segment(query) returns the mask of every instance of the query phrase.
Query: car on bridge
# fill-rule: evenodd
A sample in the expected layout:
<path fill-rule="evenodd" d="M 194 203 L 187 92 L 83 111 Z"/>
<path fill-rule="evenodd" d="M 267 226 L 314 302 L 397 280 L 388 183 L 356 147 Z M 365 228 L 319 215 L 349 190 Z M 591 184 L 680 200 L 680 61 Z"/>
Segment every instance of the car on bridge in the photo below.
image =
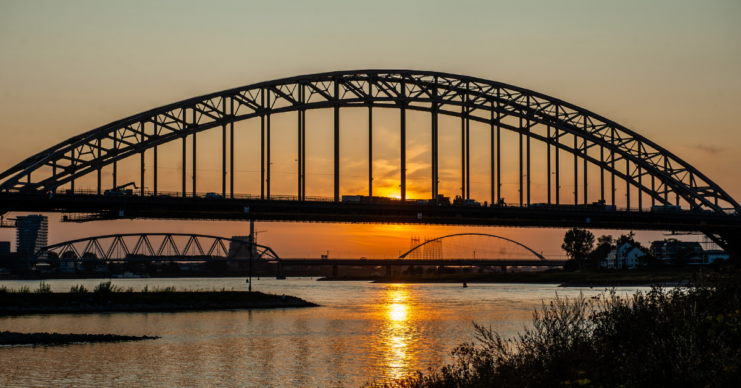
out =
<path fill-rule="evenodd" d="M 222 199 L 224 198 L 221 194 L 213 193 L 215 192 L 210 192 L 205 194 L 204 198 L 209 199 Z"/>
<path fill-rule="evenodd" d="M 481 204 L 477 201 L 473 199 L 464 199 L 460 196 L 456 196 L 453 202 L 453 205 L 457 206 L 472 207 L 481 207 Z"/>

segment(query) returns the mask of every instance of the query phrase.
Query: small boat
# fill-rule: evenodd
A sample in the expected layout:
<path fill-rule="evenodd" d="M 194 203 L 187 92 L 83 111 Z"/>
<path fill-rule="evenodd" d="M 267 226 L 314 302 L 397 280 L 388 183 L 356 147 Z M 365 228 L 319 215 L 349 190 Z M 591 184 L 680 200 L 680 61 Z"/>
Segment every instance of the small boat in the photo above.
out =
<path fill-rule="evenodd" d="M 464 288 L 467 288 L 468 287 L 466 282 L 464 282 L 463 285 Z"/>

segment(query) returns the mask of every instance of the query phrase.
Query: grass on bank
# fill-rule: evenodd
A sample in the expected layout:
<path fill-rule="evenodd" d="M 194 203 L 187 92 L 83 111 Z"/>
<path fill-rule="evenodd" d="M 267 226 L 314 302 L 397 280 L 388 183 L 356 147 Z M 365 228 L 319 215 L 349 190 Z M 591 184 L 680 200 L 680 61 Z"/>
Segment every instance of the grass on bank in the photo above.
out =
<path fill-rule="evenodd" d="M 162 287 L 155 287 L 145 286 L 140 292 L 131 287 L 127 288 L 115 285 L 109 281 L 100 283 L 90 291 L 83 285 L 72 286 L 68 292 L 55 293 L 51 291 L 51 285 L 42 281 L 36 289 L 32 290 L 27 286 L 23 286 L 17 289 L 9 288 L 4 285 L 0 286 L 0 307 L 53 307 L 66 306 L 72 304 L 106 304 L 110 303 L 125 304 L 168 304 L 185 305 L 202 302 L 220 303 L 247 302 L 261 302 L 281 299 L 283 296 L 256 292 L 235 291 L 232 289 L 178 289 L 174 286 Z"/>
<path fill-rule="evenodd" d="M 437 370 L 430 370 L 427 374 L 417 373 L 397 380 L 367 385 L 374 387 L 418 388 L 517 387 L 561 387 L 568 386 L 593 387 L 741 387 L 741 271 L 725 270 L 717 273 L 699 274 L 688 287 L 667 289 L 655 286 L 647 293 L 639 292 L 630 297 L 621 296 L 613 292 L 604 293 L 600 299 L 572 298 L 557 298 L 534 312 L 532 325 L 512 338 L 505 338 L 490 328 L 474 324 L 478 343 L 463 343 L 453 350 L 454 362 Z"/>

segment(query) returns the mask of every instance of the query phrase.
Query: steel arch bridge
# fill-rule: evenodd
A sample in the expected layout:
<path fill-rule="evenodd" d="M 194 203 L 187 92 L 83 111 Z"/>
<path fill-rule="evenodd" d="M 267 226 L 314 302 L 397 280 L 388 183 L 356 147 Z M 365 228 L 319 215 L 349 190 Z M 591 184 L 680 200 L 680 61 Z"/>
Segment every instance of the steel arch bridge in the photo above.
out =
<path fill-rule="evenodd" d="M 240 240 L 216 236 L 196 234 L 166 233 L 144 233 L 140 234 L 120 234 L 89 237 L 62 242 L 44 247 L 25 261 L 33 262 L 78 261 L 82 262 L 109 261 L 228 261 L 246 258 L 268 260 L 280 260 L 277 254 L 269 247 Z M 152 237 L 162 239 L 159 245 L 152 245 Z M 125 239 L 135 240 L 134 246 L 130 248 Z M 205 240 L 210 241 L 210 244 L 201 244 Z"/>
<path fill-rule="evenodd" d="M 395 70 L 358 70 L 308 75 L 255 84 L 186 100 L 138 114 L 81 134 L 30 157 L 1 174 L 0 191 L 50 191 L 125 158 L 152 150 L 165 143 L 186 138 L 211 128 L 232 126 L 234 122 L 259 117 L 263 123 L 261 133 L 269 135 L 270 115 L 298 111 L 299 162 L 299 197 L 303 197 L 305 156 L 305 111 L 311 109 L 334 108 L 334 198 L 339 202 L 339 107 L 359 106 L 400 109 L 401 113 L 401 170 L 402 200 L 406 194 L 405 110 L 418 110 L 462 118 L 464 162 L 463 198 L 468 196 L 470 187 L 470 153 L 466 153 L 470 120 L 490 124 L 493 131 L 503 128 L 546 143 L 556 150 L 578 155 L 586 166 L 590 163 L 638 188 L 656 203 L 671 204 L 670 193 L 692 205 L 720 212 L 725 209 L 741 211 L 741 206 L 716 184 L 692 166 L 652 141 L 612 121 L 569 103 L 529 90 L 497 82 L 470 77 L 434 72 Z M 433 146 L 433 198 L 437 193 L 437 120 L 432 121 Z M 269 195 L 270 162 L 264 157 L 263 174 L 264 192 L 261 196 Z M 531 130 L 536 125 L 543 125 L 550 129 L 546 137 Z M 31 175 L 43 167 L 52 167 L 50 175 Z M 572 135 L 575 141 L 573 145 L 560 141 L 567 135 Z M 591 148 L 600 149 L 601 159 L 589 154 Z M 227 194 L 225 179 L 222 194 Z M 519 125 L 515 125 L 507 119 L 515 119 Z M 576 189 L 576 204 L 580 194 Z M 491 187 L 496 191 L 496 181 Z"/>
<path fill-rule="evenodd" d="M 79 220 L 112 219 L 122 216 L 139 218 L 258 219 L 331 222 L 377 222 L 528 226 L 582 226 L 623 229 L 691 230 L 705 233 L 725 247 L 735 240 L 741 253 L 739 203 L 699 170 L 649 139 L 608 119 L 572 104 L 531 90 L 479 78 L 427 71 L 397 70 L 357 70 L 314 74 L 264 82 L 184 100 L 125 118 L 73 137 L 28 158 L 0 174 L 0 213 L 11 211 L 51 211 L 92 214 Z M 439 195 L 439 116 L 460 118 L 461 148 L 461 197 L 471 198 L 471 123 L 488 126 L 490 133 L 490 203 L 502 206 L 502 130 L 519 136 L 518 159 L 519 213 L 503 217 L 505 210 L 497 208 L 474 213 L 471 209 L 434 210 L 422 208 L 388 209 L 373 215 L 360 208 L 332 208 L 328 205 L 275 205 L 276 200 L 292 199 L 299 204 L 318 199 L 306 196 L 306 111 L 317 109 L 333 110 L 333 197 L 328 199 L 340 203 L 340 108 L 367 108 L 368 114 L 369 159 L 368 194 L 373 196 L 373 109 L 390 108 L 399 110 L 400 154 L 399 178 L 402 204 L 407 200 L 407 111 L 428 112 L 431 116 L 431 192 L 433 200 Z M 112 187 L 118 186 L 118 165 L 123 159 L 141 157 L 140 196 L 158 197 L 158 147 L 173 142 L 183 142 L 181 191 L 154 203 L 132 198 L 83 199 L 59 198 L 45 202 L 33 194 L 53 194 L 66 187 L 64 193 L 76 193 L 75 181 L 85 176 L 97 176 L 97 190 L 88 194 L 103 195 L 101 169 L 112 168 Z M 221 197 L 242 201 L 228 205 L 222 201 L 216 207 L 192 206 L 186 211 L 167 207 L 181 199 L 199 197 L 196 173 L 191 178 L 188 190 L 187 162 L 196 170 L 198 133 L 221 127 Z M 271 116 L 296 113 L 297 161 L 296 196 L 279 198 L 271 194 Z M 234 123 L 250 119 L 260 120 L 260 196 L 241 197 L 234 193 Z M 531 140 L 547 145 L 547 204 L 531 203 Z M 591 211 L 588 193 L 590 169 L 599 173 L 599 199 L 615 207 L 617 180 L 626 186 L 626 210 L 614 213 L 588 212 L 573 216 L 575 211 Z M 654 206 L 681 206 L 682 214 L 645 214 L 644 197 Z M 150 151 L 154 156 L 151 192 L 145 192 L 144 157 Z M 574 181 L 573 199 L 566 199 L 561 190 L 563 174 Z M 186 160 L 187 139 L 192 140 L 191 161 Z M 566 162 L 574 174 L 563 172 Z M 149 212 L 149 208 L 167 208 L 159 212 Z M 638 192 L 637 198 L 631 198 L 631 189 Z M 271 206 L 259 201 L 272 201 Z"/>
<path fill-rule="evenodd" d="M 478 236 L 501 240 L 514 244 L 524 249 L 530 253 L 536 258 L 541 261 L 548 261 L 547 259 L 530 248 L 516 241 L 503 237 L 490 234 L 474 233 L 460 233 L 458 234 L 452 234 L 427 240 L 399 256 L 399 259 L 405 259 L 414 252 L 423 249 L 427 246 L 446 239 L 464 236 Z"/>

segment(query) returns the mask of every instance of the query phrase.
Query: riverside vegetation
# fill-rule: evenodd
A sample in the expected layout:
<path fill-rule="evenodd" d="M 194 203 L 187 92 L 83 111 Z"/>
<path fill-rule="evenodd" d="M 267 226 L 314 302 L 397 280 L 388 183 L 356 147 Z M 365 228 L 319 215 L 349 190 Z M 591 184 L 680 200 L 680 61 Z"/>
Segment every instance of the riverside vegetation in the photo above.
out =
<path fill-rule="evenodd" d="M 236 291 L 224 288 L 219 290 L 215 289 L 179 290 L 174 287 L 153 287 L 145 286 L 140 292 L 131 287 L 125 288 L 107 281 L 96 285 L 91 291 L 82 285 L 73 285 L 67 293 L 56 293 L 51 291 L 51 285 L 42 281 L 37 289 L 31 290 L 27 285 L 16 289 L 0 286 L 0 315 L 36 313 L 78 313 L 82 312 L 147 311 L 155 312 L 160 311 L 204 310 L 225 309 L 256 308 L 307 307 L 316 305 L 296 297 L 275 295 L 258 292 Z"/>
<path fill-rule="evenodd" d="M 639 292 L 631 296 L 621 296 L 613 291 L 606 292 L 596 299 L 558 297 L 534 312 L 531 326 L 511 338 L 505 339 L 492 329 L 475 324 L 477 343 L 463 343 L 453 350 L 454 362 L 438 370 L 430 369 L 426 374 L 418 372 L 397 380 L 368 383 L 369 387 L 425 388 L 508 387 L 555 387 L 572 386 L 595 387 L 740 387 L 741 381 L 741 272 L 727 269 L 717 272 L 697 275 L 688 287 L 667 289 L 655 285 L 648 293 Z"/>

